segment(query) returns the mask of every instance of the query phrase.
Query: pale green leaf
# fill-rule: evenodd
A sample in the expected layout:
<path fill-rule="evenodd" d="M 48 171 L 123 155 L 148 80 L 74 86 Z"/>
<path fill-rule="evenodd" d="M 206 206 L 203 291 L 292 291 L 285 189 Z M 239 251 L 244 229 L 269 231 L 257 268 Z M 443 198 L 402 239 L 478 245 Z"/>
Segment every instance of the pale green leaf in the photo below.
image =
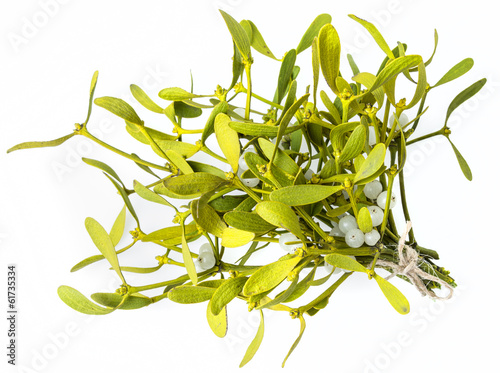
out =
<path fill-rule="evenodd" d="M 282 100 L 285 96 L 287 88 L 291 80 L 293 69 L 295 65 L 296 57 L 297 54 L 295 49 L 291 49 L 293 50 L 288 51 L 283 59 L 280 70 L 278 79 L 277 90 L 277 103 L 280 104 Z"/>
<path fill-rule="evenodd" d="M 361 272 L 366 273 L 368 270 L 362 265 L 354 259 L 353 259 L 348 256 L 339 254 L 330 254 L 325 257 L 325 261 L 330 264 L 336 267 L 350 271 Z"/>
<path fill-rule="evenodd" d="M 38 148 L 49 147 L 54 147 L 60 145 L 66 141 L 74 136 L 75 136 L 75 132 L 65 136 L 54 140 L 48 141 L 38 141 L 26 142 L 18 144 L 12 147 L 7 150 L 7 154 L 17 150 L 26 149 Z"/>
<path fill-rule="evenodd" d="M 214 315 L 218 315 L 224 308 L 228 304 L 241 292 L 244 286 L 248 279 L 247 277 L 236 277 L 234 278 L 230 278 L 224 282 L 217 289 L 213 295 L 211 299 L 211 310 Z"/>
<path fill-rule="evenodd" d="M 282 202 L 274 201 L 264 201 L 257 204 L 255 211 L 265 220 L 269 223 L 282 228 L 286 229 L 301 239 L 303 236 L 298 217 L 292 209 L 292 208 Z"/>
<path fill-rule="evenodd" d="M 89 165 L 97 168 L 100 169 L 114 178 L 124 187 L 124 184 L 120 178 L 117 174 L 111 167 L 104 163 L 100 161 L 88 158 L 82 157 L 82 161 Z"/>
<path fill-rule="evenodd" d="M 451 103 L 448 108 L 446 117 L 445 121 L 445 125 L 446 125 L 450 116 L 454 110 L 481 90 L 486 83 L 486 78 L 483 78 L 470 86 L 458 94 Z"/>
<path fill-rule="evenodd" d="M 300 326 L 300 332 L 298 337 L 293 344 L 285 358 L 282 364 L 282 368 L 284 368 L 286 362 L 289 357 L 299 343 L 302 337 L 305 330 L 306 324 L 304 318 L 301 314 L 299 314 Z"/>
<path fill-rule="evenodd" d="M 139 296 L 129 295 L 122 304 L 123 296 L 119 294 L 115 293 L 95 293 L 91 295 L 92 300 L 106 307 L 115 308 L 119 306 L 121 302 L 122 303 L 119 309 L 124 310 L 132 310 L 142 308 L 151 304 L 152 300 L 150 298 L 143 296 Z"/>
<path fill-rule="evenodd" d="M 330 24 L 326 24 L 321 29 L 319 33 L 318 40 L 319 53 L 321 69 L 324 77 L 327 83 L 334 93 L 339 93 L 335 83 L 336 79 L 339 74 L 341 45 L 338 34 L 334 27 Z"/>
<path fill-rule="evenodd" d="M 188 199 L 191 199 L 213 190 L 219 186 L 221 186 L 228 182 L 215 175 L 203 172 L 190 173 L 192 174 L 182 175 L 164 180 L 164 186 L 175 194 L 182 196 Z"/>
<path fill-rule="evenodd" d="M 342 190 L 343 186 L 332 186 L 309 184 L 303 185 L 295 185 L 278 189 L 274 191 L 270 194 L 270 200 L 281 202 L 289 206 L 298 206 L 312 204 L 323 200 L 335 193 Z"/>
<path fill-rule="evenodd" d="M 470 181 L 472 181 L 473 176 L 469 166 L 464 158 L 456 147 L 451 140 L 450 140 L 448 136 L 447 138 L 451 145 L 453 149 L 460 166 L 461 169 L 465 177 Z"/>
<path fill-rule="evenodd" d="M 353 19 L 362 25 L 370 34 L 382 50 L 389 58 L 394 59 L 395 57 L 391 49 L 383 37 L 378 30 L 373 24 L 354 15 L 350 13 L 349 17 Z"/>
<path fill-rule="evenodd" d="M 327 24 L 331 22 L 332 18 L 329 14 L 321 14 L 316 17 L 304 34 L 298 45 L 296 49 L 298 54 L 307 49 L 312 43 L 315 37 L 317 37 L 322 27 Z"/>
<path fill-rule="evenodd" d="M 472 58 L 466 58 L 451 68 L 432 88 L 434 88 L 438 86 L 449 82 L 458 78 L 468 72 L 473 66 L 474 62 Z"/>
<path fill-rule="evenodd" d="M 109 234 L 109 235 L 114 246 L 116 246 L 120 241 L 123 235 L 125 226 L 126 216 L 126 206 L 124 206 L 117 217 L 113 225 Z"/>
<path fill-rule="evenodd" d="M 231 122 L 231 118 L 223 113 L 219 113 L 215 119 L 214 127 L 217 140 L 220 148 L 226 158 L 228 162 L 231 166 L 234 173 L 238 171 L 240 152 L 240 146 L 238 133 L 233 129 L 229 126 L 229 122 Z"/>
<path fill-rule="evenodd" d="M 187 304 L 199 303 L 202 302 L 209 301 L 215 292 L 216 288 L 202 286 L 182 285 L 174 288 L 168 291 L 168 298 L 176 303 Z"/>
<path fill-rule="evenodd" d="M 189 100 L 195 98 L 208 97 L 212 97 L 212 95 L 199 95 L 188 92 L 185 90 L 181 88 L 177 87 L 169 87 L 171 88 L 166 88 L 161 90 L 159 93 L 159 97 L 166 100 L 173 101 L 178 101 Z"/>
<path fill-rule="evenodd" d="M 410 309 L 410 305 L 408 301 L 404 295 L 393 285 L 389 282 L 380 276 L 374 273 L 374 277 L 383 293 L 387 299 L 397 312 L 404 315 L 409 313 Z"/>
<path fill-rule="evenodd" d="M 156 193 L 147 188 L 139 182 L 135 179 L 133 184 L 135 192 L 142 198 L 151 202 L 165 205 L 171 207 L 175 209 L 171 204 L 162 197 Z"/>
<path fill-rule="evenodd" d="M 184 264 L 188 275 L 192 283 L 195 285 L 197 284 L 198 280 L 197 272 L 186 240 L 185 225 L 183 221 L 181 221 L 181 226 L 182 234 L 181 238 L 182 246 L 182 255 Z"/>
<path fill-rule="evenodd" d="M 153 101 L 140 87 L 134 84 L 131 84 L 130 87 L 131 92 L 135 99 L 142 105 L 147 109 L 151 111 L 157 113 L 162 114 L 164 113 L 164 109 L 162 108 Z"/>
<path fill-rule="evenodd" d="M 354 130 L 348 140 L 339 158 L 339 162 L 341 163 L 345 162 L 354 158 L 360 154 L 364 148 L 365 143 L 366 139 L 366 128 L 362 125 L 358 125 Z"/>
<path fill-rule="evenodd" d="M 379 142 L 372 150 L 365 161 L 363 163 L 359 172 L 357 172 L 355 177 L 353 181 L 355 183 L 359 181 L 363 180 L 371 176 L 377 172 L 384 163 L 386 151 L 385 145 Z"/>
<path fill-rule="evenodd" d="M 203 199 L 191 201 L 191 210 L 193 218 L 198 225 L 206 231 L 216 236 L 222 239 L 224 231 L 227 227 L 226 225 L 214 209 Z"/>
<path fill-rule="evenodd" d="M 260 314 L 261 318 L 259 326 L 256 335 L 247 349 L 243 358 L 239 366 L 241 368 L 245 365 L 252 359 L 259 348 L 263 339 L 264 333 L 264 316 L 262 310 L 260 310 Z"/>
<path fill-rule="evenodd" d="M 145 124 L 139 117 L 133 108 L 127 103 L 121 99 L 116 98 L 107 96 L 105 97 L 96 98 L 94 101 L 95 104 L 107 110 L 121 118 L 137 125 L 142 126 Z"/>
<path fill-rule="evenodd" d="M 258 269 L 247 281 L 243 289 L 243 293 L 245 296 L 249 296 L 263 293 L 272 289 L 282 282 L 301 260 L 300 255 L 292 258 L 278 261 L 264 266 Z"/>
<path fill-rule="evenodd" d="M 226 335 L 228 328 L 227 308 L 225 306 L 222 310 L 218 315 L 214 315 L 211 310 L 212 306 L 211 307 L 212 301 L 211 299 L 208 304 L 206 314 L 208 323 L 211 329 L 217 337 L 222 338 Z"/>
<path fill-rule="evenodd" d="M 251 61 L 250 41 L 247 34 L 241 25 L 231 16 L 222 10 L 219 10 L 230 32 L 234 42 L 243 58 L 248 61 Z"/>
<path fill-rule="evenodd" d="M 104 308 L 99 306 L 92 302 L 77 290 L 71 287 L 63 285 L 58 288 L 58 294 L 61 300 L 65 303 L 70 307 L 79 312 L 90 315 L 104 315 L 114 311 L 114 309 L 110 308 Z"/>
<path fill-rule="evenodd" d="M 359 229 L 365 233 L 370 233 L 373 229 L 373 225 L 370 213 L 368 209 L 369 208 L 364 207 L 359 210 L 357 220 L 359 228 Z"/>
<path fill-rule="evenodd" d="M 85 221 L 85 226 L 91 238 L 95 245 L 117 273 L 121 280 L 125 283 L 125 280 L 121 272 L 116 252 L 112 241 L 110 237 L 103 227 L 94 219 L 89 217 Z"/>
<path fill-rule="evenodd" d="M 262 218 L 257 214 L 252 212 L 238 211 L 229 211 L 224 215 L 224 219 L 228 225 L 243 231 L 251 232 L 259 234 L 262 234 L 274 229 L 275 227 L 274 225 L 270 224 Z"/>
<path fill-rule="evenodd" d="M 271 51 L 269 47 L 267 45 L 260 32 L 256 26 L 252 21 L 249 20 L 247 21 L 251 28 L 252 32 L 251 46 L 257 51 L 264 55 L 276 60 L 278 60 L 277 59 Z"/>
<path fill-rule="evenodd" d="M 221 245 L 225 247 L 232 248 L 243 246 L 250 242 L 254 239 L 255 235 L 254 233 L 246 231 L 228 227 L 223 229 L 221 240 Z"/>

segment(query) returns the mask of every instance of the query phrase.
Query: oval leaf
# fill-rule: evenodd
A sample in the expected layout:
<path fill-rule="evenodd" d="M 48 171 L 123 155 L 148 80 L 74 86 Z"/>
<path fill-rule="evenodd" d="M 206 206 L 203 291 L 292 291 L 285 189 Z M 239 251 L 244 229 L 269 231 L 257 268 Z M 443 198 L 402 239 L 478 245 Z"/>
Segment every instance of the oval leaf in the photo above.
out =
<path fill-rule="evenodd" d="M 297 256 L 290 259 L 282 260 L 269 264 L 258 269 L 247 281 L 243 289 L 243 295 L 248 296 L 263 293 L 274 288 L 282 282 L 301 260 L 301 256 Z"/>
<path fill-rule="evenodd" d="M 135 99 L 142 105 L 147 109 L 156 113 L 163 114 L 164 110 L 164 109 L 159 106 L 138 86 L 134 84 L 131 84 L 130 87 L 131 92 Z"/>
<path fill-rule="evenodd" d="M 211 311 L 211 306 L 212 300 L 210 300 L 207 307 L 207 313 L 206 311 L 207 319 L 208 323 L 211 329 L 217 337 L 221 338 L 225 337 L 228 329 L 227 309 L 225 306 L 222 310 L 218 315 L 214 315 Z"/>
<path fill-rule="evenodd" d="M 276 190 L 271 193 L 270 196 L 271 201 L 278 201 L 290 206 L 297 206 L 310 204 L 318 202 L 343 189 L 343 186 L 332 186 L 309 184 L 303 185 L 295 185 L 282 188 Z"/>
<path fill-rule="evenodd" d="M 324 78 L 331 89 L 336 93 L 338 92 L 335 82 L 337 77 L 339 74 L 341 48 L 340 41 L 338 34 L 334 27 L 330 24 L 326 24 L 320 30 L 318 38 L 319 55 L 321 68 Z"/>
<path fill-rule="evenodd" d="M 258 203 L 255 210 L 259 216 L 260 216 L 269 223 L 282 228 L 286 229 L 297 236 L 297 237 L 302 238 L 303 236 L 298 217 L 292 209 L 284 203 L 276 201 L 265 201 Z"/>
<path fill-rule="evenodd" d="M 262 218 L 256 213 L 241 211 L 229 211 L 224 215 L 224 219 L 228 225 L 243 231 L 251 232 L 259 234 L 265 233 L 275 228 L 275 226 L 269 223 Z"/>
<path fill-rule="evenodd" d="M 208 192 L 213 190 L 227 181 L 219 177 L 209 173 L 203 172 L 197 172 L 192 174 L 182 175 L 165 180 L 163 184 L 167 189 L 178 195 L 188 199 L 194 198 Z"/>
<path fill-rule="evenodd" d="M 238 133 L 233 129 L 229 125 L 231 119 L 227 114 L 221 113 L 216 116 L 214 126 L 216 136 L 219 146 L 222 151 L 228 162 L 231 166 L 234 173 L 238 172 L 238 165 L 240 154 L 240 145 Z"/>
<path fill-rule="evenodd" d="M 357 173 L 353 181 L 356 185 L 356 182 L 366 179 L 376 173 L 381 167 L 384 163 L 386 151 L 385 145 L 379 142 L 372 150 L 366 159 L 363 163 L 360 169 Z"/>
<path fill-rule="evenodd" d="M 404 295 L 393 285 L 389 282 L 383 278 L 376 274 L 375 273 L 374 277 L 382 291 L 387 299 L 397 312 L 404 315 L 409 313 L 410 309 L 410 305 L 408 301 Z"/>
<path fill-rule="evenodd" d="M 359 228 L 359 229 L 365 233 L 370 233 L 373 229 L 373 225 L 370 213 L 369 212 L 368 208 L 364 207 L 359 210 L 357 220 Z"/>
<path fill-rule="evenodd" d="M 365 143 L 366 139 L 366 131 L 365 126 L 359 125 L 354 129 L 339 158 L 339 162 L 343 163 L 352 159 L 359 155 L 364 148 Z"/>
<path fill-rule="evenodd" d="M 316 17 L 304 34 L 299 43 L 296 49 L 298 54 L 310 47 L 314 39 L 318 34 L 323 26 L 331 22 L 332 18 L 329 14 L 321 14 Z"/>
<path fill-rule="evenodd" d="M 262 310 L 260 310 L 261 320 L 256 335 L 247 349 L 245 354 L 239 366 L 240 368 L 247 364 L 253 357 L 259 348 L 263 339 L 264 333 L 264 318 Z"/>
<path fill-rule="evenodd" d="M 211 299 L 217 288 L 198 286 L 186 285 L 182 285 L 174 288 L 168 291 L 168 298 L 173 301 L 177 303 L 186 304 L 198 303 L 207 301 Z"/>
<path fill-rule="evenodd" d="M 49 147 L 54 147 L 59 145 L 63 143 L 74 136 L 75 132 L 70 134 L 65 136 L 54 140 L 48 141 L 41 141 L 27 142 L 21 143 L 12 147 L 7 150 L 7 154 L 17 150 L 26 149 L 36 148 Z"/>
<path fill-rule="evenodd" d="M 62 285 L 58 289 L 58 294 L 61 300 L 65 303 L 70 307 L 79 312 L 90 315 L 104 315 L 114 311 L 114 309 L 108 308 L 103 308 L 97 305 L 89 300 L 85 296 L 75 289 L 71 287 Z"/>
<path fill-rule="evenodd" d="M 94 102 L 95 104 L 107 110 L 125 120 L 131 123 L 142 126 L 144 123 L 139 117 L 133 108 L 127 103 L 121 99 L 106 96 L 106 97 L 95 98 Z"/>
<path fill-rule="evenodd" d="M 228 304 L 241 292 L 244 286 L 248 279 L 247 277 L 235 277 L 227 280 L 221 285 L 217 289 L 211 299 L 211 311 L 214 315 L 218 315 L 225 307 Z"/>
<path fill-rule="evenodd" d="M 466 58 L 454 66 L 431 88 L 434 88 L 438 86 L 449 82 L 458 78 L 468 72 L 473 66 L 474 62 L 472 58 Z"/>
<path fill-rule="evenodd" d="M 330 254 L 325 257 L 325 261 L 330 264 L 336 267 L 350 271 L 361 272 L 365 273 L 368 271 L 365 267 L 355 260 L 347 256 L 339 254 Z"/>
<path fill-rule="evenodd" d="M 231 248 L 239 247 L 245 245 L 254 239 L 255 235 L 254 233 L 234 228 L 224 228 L 222 235 L 221 245 L 226 247 Z"/>

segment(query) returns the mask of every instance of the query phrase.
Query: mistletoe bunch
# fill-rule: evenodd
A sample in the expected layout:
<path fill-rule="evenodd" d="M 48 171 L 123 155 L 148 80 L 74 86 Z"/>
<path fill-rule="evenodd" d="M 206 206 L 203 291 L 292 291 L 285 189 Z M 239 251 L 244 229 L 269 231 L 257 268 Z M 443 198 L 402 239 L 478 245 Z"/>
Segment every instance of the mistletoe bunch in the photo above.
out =
<path fill-rule="evenodd" d="M 430 91 L 467 73 L 473 65 L 472 59 L 465 59 L 451 68 L 439 81 L 432 85 L 427 80 L 426 71 L 436 52 L 426 61 L 419 55 L 406 53 L 407 45 L 400 43 L 391 49 L 373 24 L 352 15 L 373 37 L 386 56 L 376 74 L 361 72 L 351 56 L 347 55 L 350 70 L 341 68 L 341 43 L 329 15 L 323 13 L 313 21 L 296 48 L 289 50 L 280 60 L 273 54 L 255 24 L 247 20 L 239 22 L 221 10 L 232 38 L 234 49 L 231 83 L 225 89 L 218 85 L 213 94 L 200 95 L 175 86 L 159 91 L 160 105 L 136 85 L 131 85 L 132 94 L 143 107 L 166 119 L 172 133 L 148 127 L 132 106 L 119 98 L 107 97 L 93 98 L 98 76 L 97 71 L 92 78 L 88 116 L 71 134 L 52 141 L 22 143 L 8 150 L 56 146 L 75 136 L 83 136 L 130 160 L 156 180 L 148 184 L 135 180 L 129 189 L 111 167 L 97 160 L 84 158 L 86 163 L 102 170 L 121 196 L 125 205 L 109 231 L 91 217 L 86 219 L 85 226 L 101 255 L 91 256 L 72 267 L 76 271 L 103 259 L 107 260 L 123 283 L 116 293 L 96 293 L 91 295 L 93 302 L 72 287 L 60 286 L 59 297 L 75 310 L 88 314 L 104 315 L 119 309 L 137 309 L 165 299 L 180 303 L 207 302 L 207 321 L 217 336 L 224 337 L 227 330 L 227 305 L 235 299 L 246 302 L 250 311 L 260 311 L 261 324 L 242 361 L 241 367 L 252 358 L 262 341 L 264 330 L 264 310 L 283 311 L 300 320 L 300 334 L 284 361 L 297 345 L 305 328 L 304 315 L 312 316 L 326 307 L 334 291 L 356 272 L 366 273 L 368 279 L 374 279 L 392 306 L 401 314 L 409 313 L 409 303 L 399 290 L 375 270 L 382 268 L 415 285 L 425 294 L 436 296 L 433 290 L 444 285 L 450 289 L 456 285 L 447 271 L 436 265 L 437 253 L 418 244 L 413 231 L 399 233 L 391 208 L 400 203 L 406 221 L 411 221 L 405 194 L 404 169 L 408 146 L 435 136 L 445 136 L 449 141 L 465 176 L 470 180 L 473 176 L 466 162 L 452 142 L 447 122 L 453 111 L 482 88 L 486 79 L 478 81 L 460 93 L 449 105 L 442 129 L 418 138 L 411 138 L 426 111 L 425 103 Z M 93 103 L 123 119 L 126 132 L 159 155 L 157 160 L 147 160 L 106 143 L 92 135 L 88 127 Z M 280 63 L 274 97 L 268 100 L 255 93 L 252 83 L 253 51 L 258 52 Z M 172 225 L 150 232 L 144 231 L 132 203 L 135 197 L 165 206 L 166 214 L 176 214 Z M 122 266 L 117 256 L 141 243 L 153 243 L 164 248 L 165 254 L 157 257 L 158 265 L 150 268 Z M 124 272 L 147 273 L 163 270 L 168 278 L 170 264 L 185 268 L 185 275 L 149 285 L 135 286 L 127 283 Z M 296 57 L 311 47 L 313 80 L 306 89 L 298 87 Z M 285 251 L 279 260 L 259 265 L 246 264 L 254 253 L 278 242 Z M 397 78 L 414 83 L 414 95 L 409 99 L 396 97 Z M 137 223 L 128 244 L 120 248 L 127 211 Z M 225 261 L 224 252 L 245 245 L 249 248 L 237 262 Z M 316 298 L 295 307 L 309 288 L 325 285 L 325 290 Z M 195 129 L 187 129 L 184 121 L 199 118 L 205 109 L 210 111 L 209 118 Z M 206 140 L 214 135 L 221 150 L 209 149 Z M 321 72 L 330 92 L 318 90 Z M 255 99 L 267 106 L 265 113 L 254 110 Z M 187 134 L 199 134 L 199 140 L 193 144 L 184 140 Z M 205 153 L 206 163 L 191 159 L 197 153 Z M 244 105 L 236 105 L 236 97 L 244 97 Z M 155 295 L 145 295 L 146 290 L 161 290 Z M 177 207 L 173 200 L 184 200 L 184 205 Z M 399 191 L 394 188 L 396 177 L 399 181 Z"/>

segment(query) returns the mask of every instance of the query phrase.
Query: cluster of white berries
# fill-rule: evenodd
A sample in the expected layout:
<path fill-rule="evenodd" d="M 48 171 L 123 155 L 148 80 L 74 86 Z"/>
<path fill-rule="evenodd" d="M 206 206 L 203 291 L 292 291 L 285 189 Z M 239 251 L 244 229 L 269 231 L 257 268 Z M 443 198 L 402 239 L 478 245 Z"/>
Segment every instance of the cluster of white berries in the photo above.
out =
<path fill-rule="evenodd" d="M 361 247 L 364 243 L 369 246 L 373 246 L 380 240 L 380 233 L 375 229 L 367 233 L 363 233 L 359 228 L 355 217 L 347 214 L 342 214 L 338 224 L 332 221 L 333 227 L 330 233 L 330 236 L 345 237 L 345 241 L 348 246 L 355 248 Z M 383 191 L 383 186 L 377 179 L 365 185 L 364 192 L 366 197 L 373 200 L 376 200 L 378 206 L 369 206 L 368 209 L 372 221 L 372 225 L 376 227 L 382 224 L 384 215 L 384 209 L 386 205 L 387 197 L 387 191 Z M 389 208 L 393 208 L 396 203 L 396 198 L 394 194 L 392 194 Z"/>
<path fill-rule="evenodd" d="M 238 172 L 237 174 L 240 178 L 242 174 L 249 169 L 249 168 L 244 158 L 245 153 L 250 152 L 256 153 L 255 149 L 253 146 L 249 146 L 241 155 L 239 159 L 239 163 Z M 255 187 L 259 184 L 260 180 L 257 178 L 252 178 L 244 179 L 242 178 L 241 180 L 244 185 L 251 188 Z"/>
<path fill-rule="evenodd" d="M 211 246 L 209 243 L 205 243 L 200 247 L 199 251 L 199 255 L 197 259 L 195 260 L 195 264 L 201 271 L 207 270 L 213 267 L 216 263 L 215 257 Z"/>

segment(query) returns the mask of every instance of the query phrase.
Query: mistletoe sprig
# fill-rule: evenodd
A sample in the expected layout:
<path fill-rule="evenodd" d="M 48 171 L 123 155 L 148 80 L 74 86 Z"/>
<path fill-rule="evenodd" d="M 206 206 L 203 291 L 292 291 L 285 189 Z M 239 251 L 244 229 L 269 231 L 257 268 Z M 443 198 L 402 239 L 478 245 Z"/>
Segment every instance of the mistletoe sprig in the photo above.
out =
<path fill-rule="evenodd" d="M 416 54 L 407 54 L 407 44 L 399 43 L 392 49 L 372 23 L 349 15 L 369 32 L 386 56 L 376 74 L 361 72 L 351 55 L 346 55 L 351 70 L 341 67 L 341 42 L 328 14 L 322 14 L 313 21 L 296 48 L 288 50 L 280 60 L 271 51 L 255 24 L 247 19 L 239 22 L 221 10 L 233 42 L 232 80 L 226 89 L 218 85 L 213 94 L 197 94 L 174 86 L 159 91 L 162 104 L 152 99 L 137 85 L 130 86 L 133 96 L 146 109 L 166 118 L 172 134 L 147 126 L 132 106 L 119 98 L 107 97 L 93 98 L 98 76 L 97 71 L 92 78 L 87 118 L 68 135 L 52 141 L 22 143 L 8 150 L 57 146 L 75 136 L 84 136 L 133 162 L 156 181 L 148 184 L 135 180 L 129 189 L 113 169 L 101 161 L 83 158 L 86 163 L 101 170 L 118 191 L 125 204 L 109 232 L 93 218 L 86 218 L 85 227 L 100 253 L 78 263 L 71 270 L 76 271 L 103 259 L 107 260 L 123 284 L 115 293 L 94 293 L 90 300 L 72 287 L 62 285 L 58 291 L 60 298 L 71 307 L 86 314 L 101 315 L 120 309 L 137 309 L 165 299 L 184 304 L 207 302 L 207 321 L 216 335 L 223 338 L 227 331 L 227 305 L 235 299 L 246 302 L 250 311 L 260 311 L 261 324 L 240 365 L 248 363 L 260 346 L 264 333 L 264 310 L 284 311 L 300 321 L 300 334 L 284 361 L 296 347 L 305 329 L 305 315 L 312 316 L 326 308 L 334 291 L 357 271 L 376 281 L 382 292 L 398 313 L 407 314 L 411 308 L 404 295 L 376 270 L 382 268 L 415 285 L 423 294 L 435 297 L 434 289 L 444 286 L 451 291 L 455 284 L 448 271 L 436 265 L 437 252 L 420 246 L 413 231 L 399 233 L 392 210 L 400 201 L 406 222 L 411 220 L 405 192 L 404 169 L 408 147 L 435 136 L 446 136 L 466 178 L 472 180 L 470 168 L 450 138 L 448 120 L 455 109 L 478 92 L 487 80 L 482 79 L 459 93 L 449 106 L 441 129 L 417 138 L 411 138 L 427 110 L 425 104 L 428 96 L 435 88 L 459 78 L 473 67 L 470 57 L 455 65 L 435 84 L 428 83 L 426 70 L 434 58 L 438 41 L 436 31 L 434 52 L 427 60 Z M 128 134 L 157 153 L 158 159 L 150 161 L 106 143 L 92 135 L 88 127 L 93 103 L 123 119 Z M 258 52 L 280 63 L 274 97 L 267 99 L 257 94 L 252 83 L 253 52 Z M 165 206 L 165 213 L 175 215 L 172 225 L 146 233 L 133 206 L 134 197 Z M 157 265 L 149 268 L 122 266 L 117 257 L 139 243 L 152 243 L 163 247 L 166 254 L 156 257 Z M 299 89 L 296 79 L 300 71 L 295 59 L 311 47 L 313 79 L 311 86 Z M 287 251 L 278 261 L 258 265 L 247 265 L 253 254 L 277 244 Z M 140 286 L 129 285 L 123 273 L 130 272 L 146 274 L 162 270 L 166 281 Z M 412 98 L 396 97 L 397 78 L 409 80 L 416 87 Z M 120 249 L 127 213 L 135 219 L 136 227 L 128 244 Z M 325 286 L 321 295 L 300 306 L 294 306 L 309 288 Z M 235 262 L 226 261 L 224 251 L 248 245 L 247 253 Z M 204 110 L 210 111 L 207 121 L 196 129 L 186 129 L 185 120 L 198 121 Z M 168 278 L 170 265 L 183 267 L 187 273 L 177 278 Z M 223 157 L 207 146 L 207 139 L 215 136 Z M 194 144 L 183 140 L 186 134 L 199 134 L 199 140 Z M 209 159 L 206 163 L 195 161 L 191 157 L 201 152 Z M 176 207 L 172 200 L 188 200 L 188 205 Z M 320 91 L 320 72 L 329 88 Z M 255 101 L 265 106 L 266 112 L 255 111 Z M 204 242 L 196 254 L 192 249 L 200 241 Z M 157 295 L 144 295 L 149 290 L 161 290 Z M 244 107 L 237 106 L 238 97 L 244 97 Z M 326 267 L 326 276 L 321 276 L 320 267 Z M 226 163 L 230 170 L 214 166 Z M 396 177 L 399 181 L 399 191 L 394 188 Z"/>

